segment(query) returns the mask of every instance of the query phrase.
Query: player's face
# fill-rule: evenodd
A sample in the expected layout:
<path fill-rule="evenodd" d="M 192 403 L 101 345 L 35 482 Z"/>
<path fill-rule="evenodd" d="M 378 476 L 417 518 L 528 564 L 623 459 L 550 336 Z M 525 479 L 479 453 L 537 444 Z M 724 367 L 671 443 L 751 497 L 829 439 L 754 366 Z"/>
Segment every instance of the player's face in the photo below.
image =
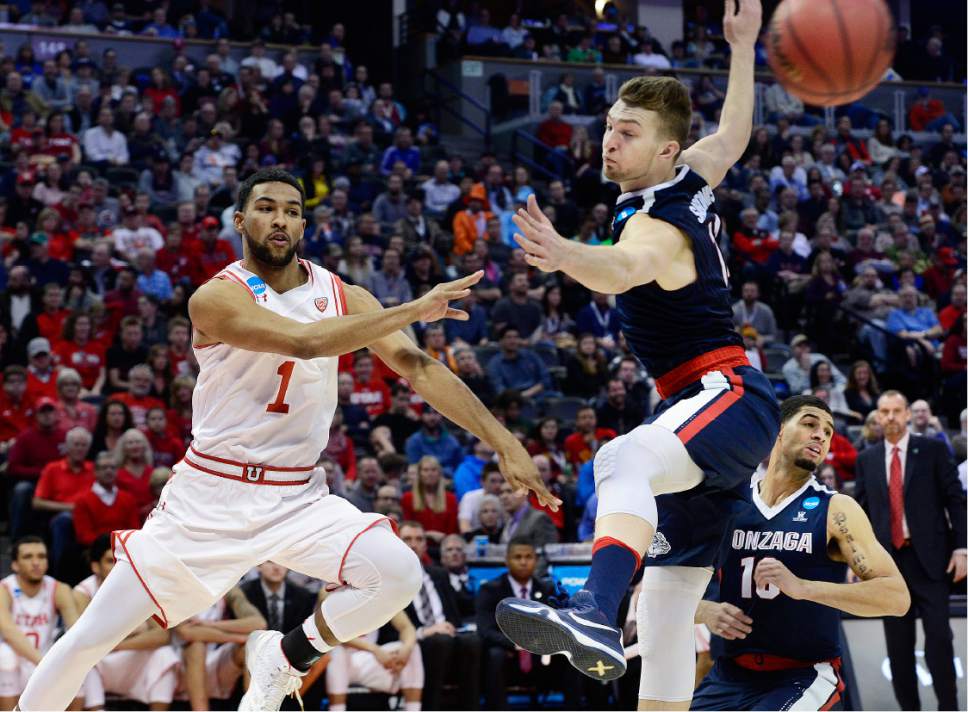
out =
<path fill-rule="evenodd" d="M 658 116 L 655 112 L 627 105 L 624 100 L 619 99 L 608 112 L 602 146 L 603 158 L 603 171 L 606 178 L 621 184 L 641 178 L 648 173 L 661 146 L 657 130 Z"/>
<path fill-rule="evenodd" d="M 781 433 L 784 453 L 788 462 L 792 462 L 797 467 L 812 473 L 826 459 L 834 429 L 832 416 L 819 408 L 808 407 L 803 409 L 783 426 Z"/>
<path fill-rule="evenodd" d="M 13 570 L 25 581 L 32 584 L 36 584 L 41 582 L 48 569 L 47 547 L 41 543 L 22 544 L 19 548 L 17 558 L 12 564 Z"/>
<path fill-rule="evenodd" d="M 102 581 L 106 578 L 113 568 L 116 562 L 112 549 L 108 549 L 99 560 L 91 563 L 91 571 Z"/>
<path fill-rule="evenodd" d="M 253 187 L 244 213 L 236 212 L 235 217 L 235 227 L 243 236 L 249 254 L 258 261 L 270 267 L 283 267 L 292 262 L 306 226 L 302 213 L 300 195 L 296 188 L 286 183 L 278 182 L 266 182 Z"/>

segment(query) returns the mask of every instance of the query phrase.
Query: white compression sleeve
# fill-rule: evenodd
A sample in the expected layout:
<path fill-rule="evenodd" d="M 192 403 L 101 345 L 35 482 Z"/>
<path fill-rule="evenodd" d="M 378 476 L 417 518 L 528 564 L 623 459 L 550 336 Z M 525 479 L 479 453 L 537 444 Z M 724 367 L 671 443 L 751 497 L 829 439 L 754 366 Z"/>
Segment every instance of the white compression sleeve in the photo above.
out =
<path fill-rule="evenodd" d="M 22 710 L 65 710 L 78 692 L 88 672 L 109 652 L 135 628 L 146 621 L 157 609 L 130 565 L 125 562 L 119 562 L 105 580 L 100 589 L 79 619 L 47 652 L 30 678 L 19 700 L 18 708 Z"/>

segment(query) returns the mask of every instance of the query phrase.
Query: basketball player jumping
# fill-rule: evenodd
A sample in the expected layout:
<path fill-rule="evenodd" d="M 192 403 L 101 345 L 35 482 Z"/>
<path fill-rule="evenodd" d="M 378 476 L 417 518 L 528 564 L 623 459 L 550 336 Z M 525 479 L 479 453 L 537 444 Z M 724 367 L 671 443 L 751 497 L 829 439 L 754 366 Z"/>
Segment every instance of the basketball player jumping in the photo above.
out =
<path fill-rule="evenodd" d="M 593 462 L 598 504 L 591 570 L 585 586 L 562 610 L 519 599 L 506 599 L 496 612 L 500 627 L 515 644 L 536 654 L 566 653 L 574 667 L 601 681 L 621 676 L 626 668 L 617 616 L 618 606 L 647 551 L 656 558 L 645 570 L 637 614 L 642 667 L 639 708 L 687 709 L 694 685 L 693 617 L 705 590 L 726 516 L 725 498 L 738 487 L 747 487 L 751 473 L 769 453 L 778 432 L 778 408 L 770 382 L 747 361 L 740 337 L 733 328 L 728 273 L 717 243 L 721 227 L 712 191 L 745 150 L 752 130 L 754 46 L 761 24 L 760 0 L 727 0 L 723 30 L 732 50 L 728 88 L 717 131 L 684 150 L 692 115 L 689 88 L 671 77 L 640 77 L 625 82 L 607 116 L 603 145 L 604 175 L 623 189 L 615 210 L 613 246 L 590 246 L 558 235 L 533 198 L 514 218 L 528 263 L 546 271 L 561 270 L 593 291 L 614 294 L 627 343 L 654 378 L 663 401 L 645 424 L 601 447 Z"/>
<path fill-rule="evenodd" d="M 285 695 L 298 690 L 301 675 L 329 649 L 383 625 L 410 602 L 421 585 L 422 567 L 410 549 L 393 533 L 385 516 L 361 512 L 344 499 L 328 495 L 324 475 L 313 467 L 325 444 L 336 405 L 337 356 L 369 346 L 434 408 L 496 449 L 503 474 L 518 488 L 535 490 L 540 502 L 556 507 L 561 503 L 547 492 L 527 452 L 447 367 L 427 356 L 399 330 L 413 322 L 467 317 L 448 303 L 466 296 L 481 273 L 438 285 L 416 301 L 384 310 L 363 288 L 344 286 L 336 275 L 295 256 L 305 228 L 303 190 L 294 176 L 280 169 L 261 169 L 241 185 L 233 224 L 244 238 L 244 256 L 195 292 L 188 306 L 195 329 L 194 346 L 201 370 L 193 397 L 193 442 L 142 530 L 115 533 L 116 564 L 79 620 L 42 660 L 18 701 L 22 710 L 64 710 L 92 666 L 149 616 L 169 628 L 212 605 L 254 566 L 269 560 L 328 583 L 334 589 L 314 615 L 290 632 L 259 631 L 250 635 L 245 654 L 252 681 L 239 709 L 278 710 Z"/>
<path fill-rule="evenodd" d="M 894 560 L 877 540 L 866 514 L 853 498 L 832 491 L 820 485 L 812 473 L 826 458 L 835 424 L 827 404 L 815 396 L 792 396 L 781 405 L 781 429 L 764 477 L 752 485 L 752 502 L 742 504 L 727 526 L 719 553 L 720 589 L 719 602 L 703 602 L 700 607 L 713 632 L 725 639 L 723 653 L 696 691 L 692 710 L 830 710 L 842 700 L 844 684 L 840 676 L 840 610 L 859 616 L 900 616 L 908 610 L 910 595 Z M 848 566 L 859 581 L 844 583 Z"/>

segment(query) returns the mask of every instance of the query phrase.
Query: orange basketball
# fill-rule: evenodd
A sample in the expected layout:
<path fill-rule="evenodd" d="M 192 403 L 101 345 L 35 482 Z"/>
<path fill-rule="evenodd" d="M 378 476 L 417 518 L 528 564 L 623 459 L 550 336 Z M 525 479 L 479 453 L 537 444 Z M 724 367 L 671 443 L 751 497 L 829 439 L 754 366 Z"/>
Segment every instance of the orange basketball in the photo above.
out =
<path fill-rule="evenodd" d="M 767 42 L 769 64 L 777 78 L 787 90 L 809 104 L 827 106 L 849 103 L 865 95 L 877 84 L 892 61 L 895 44 L 895 33 L 892 15 L 883 0 L 784 0 L 777 8 L 770 23 Z"/>

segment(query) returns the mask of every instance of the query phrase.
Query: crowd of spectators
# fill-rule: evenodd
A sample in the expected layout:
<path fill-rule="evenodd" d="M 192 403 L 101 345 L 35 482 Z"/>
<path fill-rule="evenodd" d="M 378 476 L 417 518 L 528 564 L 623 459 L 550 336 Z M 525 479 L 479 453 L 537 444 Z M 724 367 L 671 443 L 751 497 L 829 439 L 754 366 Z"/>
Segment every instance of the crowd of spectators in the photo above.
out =
<path fill-rule="evenodd" d="M 457 374 L 526 445 L 549 488 L 566 503 L 559 513 L 542 509 L 504 484 L 490 448 L 448 423 L 370 352 L 341 357 L 337 414 L 321 461 L 334 494 L 405 523 L 401 533 L 428 566 L 426 607 L 421 596 L 409 611 L 427 670 L 423 705 L 477 704 L 479 690 L 450 684 L 482 670 L 499 683 L 484 692 L 490 706 L 505 705 L 503 680 L 558 690 L 571 702 L 594 691 L 568 688 L 572 678 L 516 653 L 493 626 L 493 605 L 505 592 L 503 578 L 476 598 L 468 587 L 465 543 L 504 544 L 516 587 L 544 586 L 545 544 L 591 540 L 595 509 L 593 458 L 601 444 L 634 428 L 659 400 L 650 377 L 626 347 L 610 297 L 585 290 L 566 276 L 533 270 L 514 241 L 510 215 L 534 193 L 561 235 L 592 244 L 610 244 L 611 207 L 619 189 L 601 180 L 598 133 L 562 120 L 571 112 L 600 117 L 606 109 L 603 68 L 586 87 L 563 78 L 536 132 L 570 161 L 546 160 L 561 178 L 541 182 L 489 152 L 467 157 L 447 152 L 420 97 L 407 101 L 342 50 L 347 28 L 330 27 L 313 62 L 265 43 L 306 41 L 310 37 L 288 13 L 273 18 L 240 62 L 232 58 L 218 14 L 203 2 L 194 13 L 154 10 L 135 17 L 125 6 L 86 2 L 58 17 L 46 3 L 30 3 L 20 21 L 107 32 L 214 39 L 212 52 L 202 64 L 177 49 L 170 63 L 140 75 L 121 65 L 113 48 L 96 55 L 84 40 L 40 63 L 28 43 L 0 59 L 0 151 L 7 165 L 0 176 L 0 444 L 11 538 L 36 533 L 48 538 L 54 574 L 73 582 L 87 573 L 78 553 L 102 534 L 142 522 L 190 441 L 195 362 L 186 300 L 201 283 L 241 256 L 241 240 L 230 224 L 241 180 L 259 167 L 278 164 L 299 176 L 307 196 L 302 256 L 371 291 L 386 307 L 410 300 L 444 279 L 484 269 L 485 276 L 462 305 L 470 320 L 411 325 L 412 338 Z M 767 89 L 770 124 L 755 129 L 749 149 L 715 193 L 735 298 L 734 319 L 752 364 L 769 374 L 779 395 L 810 392 L 829 401 L 839 425 L 822 478 L 839 489 L 851 481 L 856 453 L 882 437 L 872 413 L 880 390 L 897 385 L 911 398 L 915 433 L 944 440 L 959 463 L 965 461 L 965 148 L 955 140 L 960 126 L 924 96 L 920 139 L 895 131 L 886 117 L 874 116 L 874 131 L 859 133 L 846 113 L 830 131 L 782 91 Z M 643 27 L 631 28 L 611 14 L 577 32 L 567 15 L 540 29 L 514 15 L 505 29 L 492 28 L 484 10 L 472 19 L 449 1 L 438 12 L 442 52 L 502 46 L 515 57 L 635 64 L 655 70 L 726 66 L 720 28 L 701 15 L 668 53 Z M 723 94 L 711 82 L 697 84 L 692 139 L 714 125 Z"/>

